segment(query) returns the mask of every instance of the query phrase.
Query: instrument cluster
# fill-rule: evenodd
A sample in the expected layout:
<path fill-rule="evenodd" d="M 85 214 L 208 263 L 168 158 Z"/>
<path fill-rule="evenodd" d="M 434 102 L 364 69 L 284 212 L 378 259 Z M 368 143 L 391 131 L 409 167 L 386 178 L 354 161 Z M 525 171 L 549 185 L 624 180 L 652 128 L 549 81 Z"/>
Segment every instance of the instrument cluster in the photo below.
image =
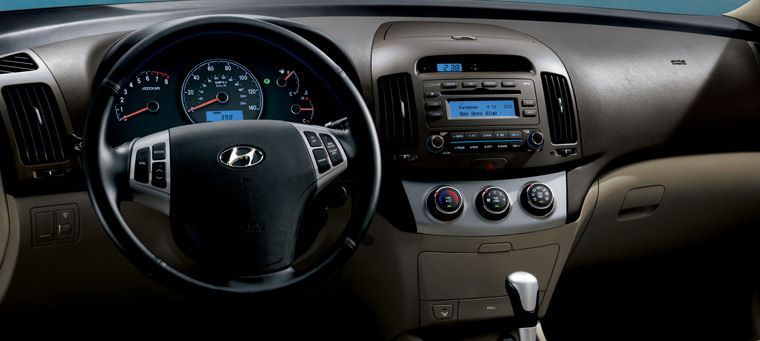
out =
<path fill-rule="evenodd" d="M 335 97 L 310 70 L 289 54 L 271 46 L 251 46 L 250 41 L 227 35 L 212 35 L 186 40 L 157 53 L 120 84 L 113 107 L 113 113 L 108 136 L 109 143 L 115 146 L 135 138 L 180 125 L 233 120 L 268 119 L 323 125 L 329 122 L 342 119 L 344 115 Z"/>

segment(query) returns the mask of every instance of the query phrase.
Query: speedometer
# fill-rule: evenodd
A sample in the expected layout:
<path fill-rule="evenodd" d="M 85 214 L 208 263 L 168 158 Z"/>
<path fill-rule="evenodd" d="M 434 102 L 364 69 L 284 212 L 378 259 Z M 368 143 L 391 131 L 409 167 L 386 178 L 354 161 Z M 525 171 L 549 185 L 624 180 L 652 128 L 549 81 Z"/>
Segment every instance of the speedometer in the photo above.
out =
<path fill-rule="evenodd" d="M 189 72 L 182 85 L 181 99 L 184 110 L 189 120 L 194 123 L 250 119 L 258 119 L 261 115 L 263 107 L 263 98 L 259 82 L 249 70 L 237 62 L 225 59 L 212 59 L 200 63 Z"/>

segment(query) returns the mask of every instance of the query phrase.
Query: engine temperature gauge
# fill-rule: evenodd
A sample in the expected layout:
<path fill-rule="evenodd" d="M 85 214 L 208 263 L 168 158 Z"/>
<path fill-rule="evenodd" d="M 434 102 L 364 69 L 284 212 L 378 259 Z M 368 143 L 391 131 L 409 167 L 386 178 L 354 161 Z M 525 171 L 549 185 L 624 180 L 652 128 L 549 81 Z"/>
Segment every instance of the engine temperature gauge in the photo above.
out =
<path fill-rule="evenodd" d="M 309 97 L 309 91 L 305 89 L 303 95 L 299 96 L 298 101 L 290 106 L 290 110 L 291 114 L 293 114 L 296 119 L 295 120 L 305 124 L 311 123 L 315 116 L 315 113 L 313 105 Z"/>

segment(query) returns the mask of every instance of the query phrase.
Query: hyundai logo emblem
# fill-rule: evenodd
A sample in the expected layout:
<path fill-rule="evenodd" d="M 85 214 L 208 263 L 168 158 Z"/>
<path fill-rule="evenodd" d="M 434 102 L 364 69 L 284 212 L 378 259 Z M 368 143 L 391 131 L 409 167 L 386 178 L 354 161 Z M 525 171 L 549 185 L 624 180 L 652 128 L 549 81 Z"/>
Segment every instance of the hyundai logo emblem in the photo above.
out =
<path fill-rule="evenodd" d="M 261 150 L 251 146 L 240 146 L 228 147 L 219 153 L 218 159 L 223 165 L 234 168 L 245 168 L 254 166 L 262 162 L 264 158 L 264 154 Z"/>

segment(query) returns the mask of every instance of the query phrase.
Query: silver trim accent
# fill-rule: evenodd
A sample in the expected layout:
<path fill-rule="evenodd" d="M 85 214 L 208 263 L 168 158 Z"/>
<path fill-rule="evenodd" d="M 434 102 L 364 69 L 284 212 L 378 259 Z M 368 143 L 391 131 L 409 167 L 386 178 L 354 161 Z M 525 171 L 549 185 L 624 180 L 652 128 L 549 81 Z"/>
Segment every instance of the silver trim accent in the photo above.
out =
<path fill-rule="evenodd" d="M 565 224 L 567 215 L 566 198 L 566 172 L 559 172 L 550 174 L 526 178 L 480 181 L 419 181 L 403 180 L 403 185 L 415 219 L 418 233 L 438 235 L 463 236 L 491 236 L 516 234 L 536 231 L 559 227 Z M 520 206 L 510 201 L 512 208 L 504 219 L 493 221 L 482 217 L 473 204 L 479 192 L 485 187 L 499 187 L 506 192 L 511 201 L 519 200 L 521 191 L 525 185 L 532 182 L 540 182 L 546 185 L 552 190 L 554 199 L 554 209 L 549 215 L 542 217 L 536 217 L 529 214 Z M 464 207 L 461 214 L 456 220 L 449 222 L 440 221 L 431 215 L 427 208 L 427 197 L 435 188 L 441 186 L 450 186 L 456 188 L 462 196 L 462 203 Z"/>
<path fill-rule="evenodd" d="M 518 271 L 510 274 L 507 278 L 508 283 L 517 290 L 522 308 L 526 311 L 534 311 L 537 306 L 537 302 L 539 286 L 537 278 L 533 275 L 524 271 Z"/>
<path fill-rule="evenodd" d="M 554 202 L 554 192 L 549 188 L 552 194 L 551 199 L 548 205 L 546 205 L 551 207 L 550 211 L 546 214 L 541 216 L 537 216 L 530 213 L 526 211 L 526 213 L 530 214 L 536 217 L 542 217 L 550 215 L 553 211 L 554 210 L 554 206 L 552 206 Z M 523 188 L 522 192 L 526 191 L 527 188 L 532 185 L 545 185 L 545 184 L 538 182 L 533 182 L 526 184 Z M 527 200 L 528 204 L 532 207 L 539 210 L 543 210 L 547 208 L 545 207 L 539 207 L 534 204 L 529 200 Z"/>
<path fill-rule="evenodd" d="M 43 120 L 40 113 L 39 109 L 37 107 L 33 107 L 33 108 L 35 111 L 37 119 L 38 119 L 39 125 L 43 125 Z"/>
<path fill-rule="evenodd" d="M 317 181 L 317 193 L 321 191 L 347 169 L 348 159 L 339 139 L 328 129 L 324 127 L 313 125 L 308 125 L 297 123 L 289 123 L 298 130 L 307 151 L 312 161 L 313 170 Z M 326 134 L 332 137 L 336 144 L 341 154 L 343 161 L 336 166 L 331 164 L 330 169 L 319 175 L 317 164 L 312 151 L 315 149 L 325 148 L 320 136 L 321 147 L 311 147 L 304 133 L 305 131 L 315 132 L 319 137 L 319 134 Z"/>
<path fill-rule="evenodd" d="M 463 210 L 464 206 L 464 199 L 461 194 L 456 188 L 449 186 L 441 186 L 431 193 L 434 197 L 434 203 L 436 200 L 437 194 L 444 189 L 450 189 L 454 191 L 458 195 L 460 200 L 459 204 L 455 210 L 451 212 L 447 212 L 442 210 L 437 204 L 434 205 L 437 211 L 445 215 L 458 215 Z"/>
<path fill-rule="evenodd" d="M 537 337 L 537 328 L 535 327 L 527 327 L 525 328 L 519 328 L 518 331 L 518 340 L 521 341 L 536 341 Z"/>
<path fill-rule="evenodd" d="M 233 168 L 245 168 L 252 167 L 261 163 L 264 159 L 264 154 L 262 150 L 253 146 L 243 145 L 238 145 L 236 146 L 228 147 L 220 152 L 217 158 L 219 162 L 226 166 Z M 244 165 L 236 165 L 237 161 L 245 160 L 246 161 Z M 248 151 L 240 155 L 238 152 L 244 149 Z M 226 162 L 225 159 L 225 153 L 230 152 L 226 157 Z"/>
<path fill-rule="evenodd" d="M 483 206 L 483 209 L 492 214 L 493 214 L 497 215 L 502 214 L 508 210 L 512 205 L 510 201 L 510 198 L 502 188 L 494 186 L 489 186 L 487 187 L 482 189 L 479 193 L 480 195 L 480 193 L 488 191 L 492 189 L 496 189 L 500 190 L 504 192 L 506 196 L 506 204 L 503 210 L 496 212 L 493 211 L 488 208 L 485 202 L 485 197 L 483 194 L 481 197 L 481 202 Z"/>
<path fill-rule="evenodd" d="M 169 133 L 167 129 L 166 130 L 136 139 L 132 142 L 130 155 L 129 172 L 129 183 L 133 193 L 133 199 L 134 201 L 155 209 L 169 216 L 170 206 L 171 180 L 170 148 Z M 152 166 L 149 170 L 149 174 L 148 183 L 143 183 L 135 180 L 134 173 L 135 171 L 134 166 L 136 159 L 136 155 L 138 150 L 145 147 L 149 148 L 149 154 L 152 162 L 153 145 L 161 142 L 165 143 L 165 160 L 156 160 L 159 162 L 165 162 L 165 168 L 166 188 L 159 188 L 151 185 L 152 179 Z"/>

